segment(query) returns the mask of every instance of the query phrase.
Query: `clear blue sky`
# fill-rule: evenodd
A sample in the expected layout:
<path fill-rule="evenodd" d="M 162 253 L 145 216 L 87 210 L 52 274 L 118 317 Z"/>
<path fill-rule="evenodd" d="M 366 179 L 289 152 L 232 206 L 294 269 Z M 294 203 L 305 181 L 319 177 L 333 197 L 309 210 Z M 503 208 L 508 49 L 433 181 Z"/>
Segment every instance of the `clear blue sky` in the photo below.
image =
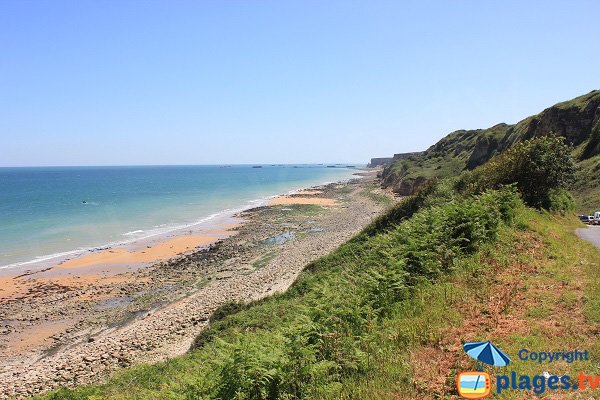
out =
<path fill-rule="evenodd" d="M 0 165 L 212 164 L 221 163 L 367 162 L 370 157 L 424 149 L 452 130 L 464 128 L 482 128 L 501 122 L 513 123 L 552 104 L 600 88 L 600 2 L 596 1 L 302 1 L 118 1 L 2 0 L 0 6 Z"/>

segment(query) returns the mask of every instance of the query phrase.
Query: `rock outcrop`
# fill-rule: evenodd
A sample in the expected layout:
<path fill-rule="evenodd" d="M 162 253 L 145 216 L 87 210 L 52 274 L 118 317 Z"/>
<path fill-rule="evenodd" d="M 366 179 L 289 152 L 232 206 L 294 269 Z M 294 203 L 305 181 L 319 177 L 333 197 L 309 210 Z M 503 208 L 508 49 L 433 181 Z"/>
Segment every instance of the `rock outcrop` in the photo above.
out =
<path fill-rule="evenodd" d="M 391 157 L 384 157 L 382 158 L 371 158 L 371 159 L 370 163 L 366 166 L 369 168 L 375 168 L 375 167 L 387 165 L 393 162 L 393 158 Z"/>
<path fill-rule="evenodd" d="M 393 155 L 393 157 L 372 158 L 370 162 L 367 166 L 369 168 L 374 168 L 380 166 L 384 166 L 389 165 L 394 162 L 398 160 L 411 159 L 409 158 L 415 157 L 421 154 L 423 152 L 410 152 L 408 153 L 398 153 Z"/>

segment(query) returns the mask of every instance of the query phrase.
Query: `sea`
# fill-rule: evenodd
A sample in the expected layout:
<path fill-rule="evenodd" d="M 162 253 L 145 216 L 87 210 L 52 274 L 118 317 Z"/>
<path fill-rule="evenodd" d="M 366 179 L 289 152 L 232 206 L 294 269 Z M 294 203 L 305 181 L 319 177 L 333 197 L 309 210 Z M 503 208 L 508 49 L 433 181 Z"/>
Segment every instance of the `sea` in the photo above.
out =
<path fill-rule="evenodd" d="M 207 225 L 221 216 L 264 204 L 274 196 L 321 184 L 349 180 L 357 170 L 341 165 L 228 165 L 208 166 L 128 166 L 94 167 L 44 167 L 0 168 L 0 269 L 4 270 L 43 264 L 70 257 L 95 249 L 133 242 L 198 225 Z"/>

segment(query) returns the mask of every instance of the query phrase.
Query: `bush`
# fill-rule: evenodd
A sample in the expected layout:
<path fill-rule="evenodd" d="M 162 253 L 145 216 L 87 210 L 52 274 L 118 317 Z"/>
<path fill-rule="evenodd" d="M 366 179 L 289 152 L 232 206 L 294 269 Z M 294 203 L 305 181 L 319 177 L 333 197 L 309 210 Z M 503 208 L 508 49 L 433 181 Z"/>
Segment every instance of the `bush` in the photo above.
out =
<path fill-rule="evenodd" d="M 220 383 L 217 398 L 224 399 L 247 400 L 264 400 L 280 398 L 279 388 L 283 381 L 282 372 L 284 360 L 283 355 L 278 351 L 278 347 L 273 346 L 269 343 L 272 339 L 267 339 L 251 336 L 249 337 L 240 337 L 238 342 L 231 344 L 220 340 L 220 345 L 226 350 L 222 353 L 224 360 L 220 368 Z"/>
<path fill-rule="evenodd" d="M 563 215 L 569 212 L 573 212 L 575 209 L 575 202 L 572 196 L 568 191 L 559 189 L 552 189 L 549 194 L 549 201 L 548 208 L 551 212 L 558 213 Z"/>
<path fill-rule="evenodd" d="M 245 304 L 237 302 L 231 301 L 222 305 L 216 309 L 210 318 L 210 322 L 213 323 L 219 321 L 223 319 L 229 315 L 239 312 L 247 307 Z"/>
<path fill-rule="evenodd" d="M 517 144 L 502 154 L 493 158 L 487 163 L 474 171 L 472 176 L 463 176 L 458 186 L 476 193 L 489 189 L 495 189 L 505 185 L 515 184 L 526 204 L 533 207 L 550 209 L 551 201 L 550 197 L 555 189 L 568 189 L 575 180 L 575 163 L 571 155 L 570 148 L 564 144 L 564 138 L 551 135 L 536 138 Z"/>
<path fill-rule="evenodd" d="M 399 226 L 395 232 L 397 251 L 402 253 L 406 270 L 410 275 L 410 280 L 417 280 L 421 277 L 432 279 L 452 269 L 454 258 L 462 255 L 471 254 L 483 243 L 495 239 L 501 221 L 510 223 L 514 214 L 514 209 L 518 202 L 518 196 L 514 187 L 509 186 L 501 189 L 488 191 L 478 196 L 471 197 L 458 201 L 454 200 L 445 205 L 432 207 L 415 215 L 412 219 Z"/>

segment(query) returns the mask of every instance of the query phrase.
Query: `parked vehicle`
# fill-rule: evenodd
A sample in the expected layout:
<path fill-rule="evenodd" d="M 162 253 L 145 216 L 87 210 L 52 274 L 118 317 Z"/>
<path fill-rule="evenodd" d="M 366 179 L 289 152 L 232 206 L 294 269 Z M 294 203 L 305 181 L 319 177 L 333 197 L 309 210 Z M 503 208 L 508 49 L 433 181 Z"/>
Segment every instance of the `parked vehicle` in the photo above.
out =
<path fill-rule="evenodd" d="M 600 225 L 600 212 L 597 212 L 593 214 L 595 215 L 588 215 L 590 216 L 584 215 L 577 215 L 580 220 L 580 221 L 586 224 L 593 225 Z"/>
<path fill-rule="evenodd" d="M 590 223 L 590 217 L 593 221 L 593 217 L 585 215 L 578 215 L 578 219 L 579 218 L 581 222 L 588 224 Z"/>

